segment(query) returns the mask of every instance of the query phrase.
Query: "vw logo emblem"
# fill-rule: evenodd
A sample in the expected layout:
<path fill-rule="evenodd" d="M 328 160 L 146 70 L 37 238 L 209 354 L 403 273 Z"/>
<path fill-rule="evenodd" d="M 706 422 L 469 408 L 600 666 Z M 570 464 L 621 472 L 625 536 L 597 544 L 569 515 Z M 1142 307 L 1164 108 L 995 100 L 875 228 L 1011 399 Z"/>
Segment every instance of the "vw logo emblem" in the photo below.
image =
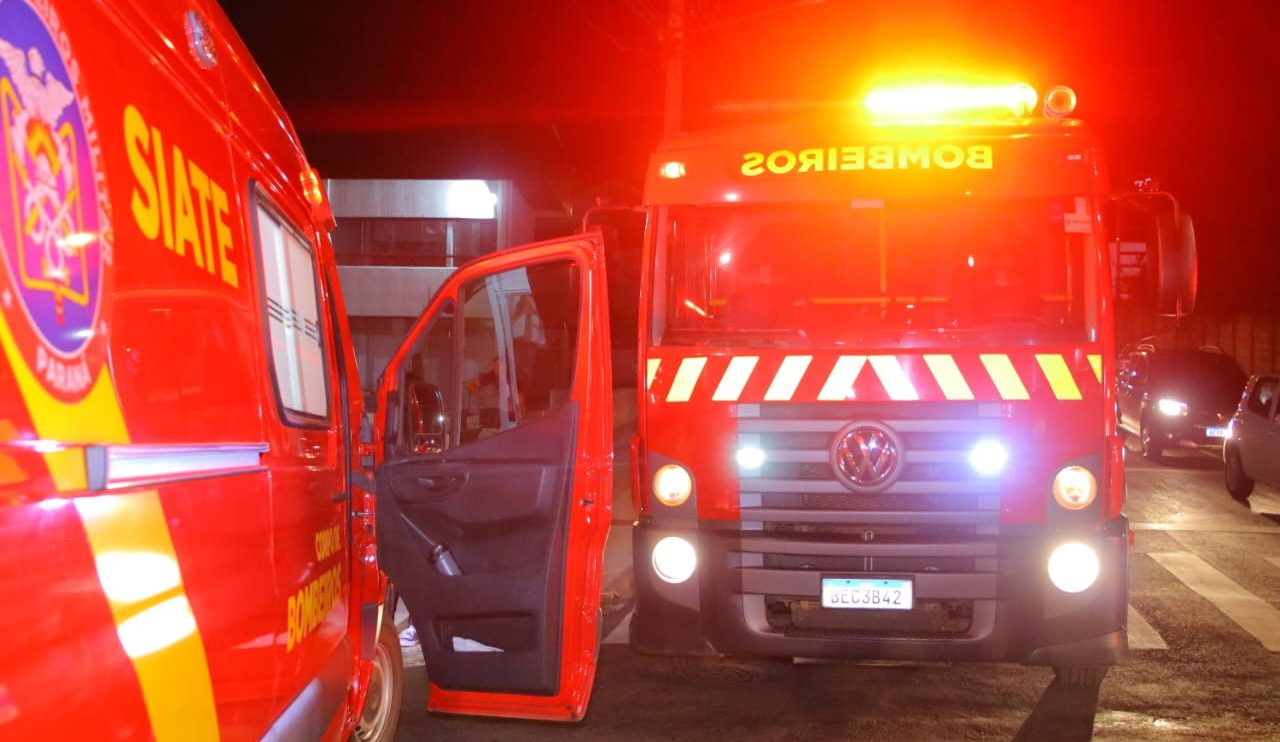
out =
<path fill-rule="evenodd" d="M 878 492 L 890 486 L 899 474 L 902 457 L 902 446 L 897 436 L 890 429 L 875 423 L 863 422 L 849 425 L 838 433 L 831 451 L 831 464 L 838 478 L 852 490 L 866 492 Z"/>

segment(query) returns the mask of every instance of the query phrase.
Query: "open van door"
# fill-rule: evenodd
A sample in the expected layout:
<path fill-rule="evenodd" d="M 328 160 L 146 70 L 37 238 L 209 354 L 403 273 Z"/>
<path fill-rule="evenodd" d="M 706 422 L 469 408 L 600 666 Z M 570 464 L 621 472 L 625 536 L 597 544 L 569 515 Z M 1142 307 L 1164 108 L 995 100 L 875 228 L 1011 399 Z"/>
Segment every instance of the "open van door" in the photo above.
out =
<path fill-rule="evenodd" d="M 429 709 L 444 712 L 572 721 L 584 716 L 595 674 L 603 551 L 611 509 L 612 453 L 610 353 L 603 245 L 594 235 L 509 249 L 464 265 L 442 287 L 388 365 L 378 389 L 377 533 L 381 566 L 395 584 L 417 626 L 430 681 Z"/>

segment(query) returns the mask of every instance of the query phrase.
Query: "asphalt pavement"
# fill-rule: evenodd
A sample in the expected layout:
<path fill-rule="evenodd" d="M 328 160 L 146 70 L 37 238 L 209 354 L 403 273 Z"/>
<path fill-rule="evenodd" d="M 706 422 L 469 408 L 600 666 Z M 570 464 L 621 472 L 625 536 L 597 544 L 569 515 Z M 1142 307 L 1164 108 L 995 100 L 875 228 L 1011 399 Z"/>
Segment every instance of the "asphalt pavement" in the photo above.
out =
<path fill-rule="evenodd" d="M 1129 502 L 1126 509 L 1136 536 L 1130 564 L 1130 658 L 1112 671 L 1098 690 L 1061 686 L 1047 668 L 950 663 L 802 663 L 778 660 L 654 658 L 633 653 L 628 644 L 630 601 L 630 519 L 616 517 L 606 557 L 606 630 L 595 690 L 586 720 L 572 725 L 454 717 L 425 712 L 427 681 L 420 654 L 407 654 L 407 684 L 398 740 L 543 740 L 569 738 L 597 740 L 820 740 L 862 738 L 881 740 L 1280 740 L 1280 492 L 1260 485 L 1247 504 L 1237 503 L 1224 490 L 1221 464 L 1208 454 L 1173 452 L 1160 464 L 1147 463 L 1131 449 L 1128 459 Z"/>

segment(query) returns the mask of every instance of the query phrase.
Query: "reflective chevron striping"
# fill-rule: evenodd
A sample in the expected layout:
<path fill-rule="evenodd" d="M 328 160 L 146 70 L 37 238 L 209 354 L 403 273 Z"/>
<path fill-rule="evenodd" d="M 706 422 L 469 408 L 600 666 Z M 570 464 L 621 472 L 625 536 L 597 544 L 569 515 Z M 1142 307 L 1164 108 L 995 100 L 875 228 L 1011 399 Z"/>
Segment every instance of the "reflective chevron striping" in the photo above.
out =
<path fill-rule="evenodd" d="M 1167 650 L 1168 646 L 1161 636 L 1152 626 L 1133 606 L 1129 604 L 1127 625 L 1128 629 L 1128 642 L 1130 650 Z"/>
<path fill-rule="evenodd" d="M 840 402 L 857 398 L 864 401 L 971 400 L 1028 401 L 1033 397 L 1078 402 L 1099 391 L 1088 379 L 1102 379 L 1101 356 L 1054 353 L 960 353 L 853 355 L 772 355 L 761 351 L 753 355 L 646 358 L 646 389 L 656 389 L 659 397 L 675 404 L 693 401 L 737 403 L 782 402 Z M 816 359 L 822 377 L 807 378 Z M 973 361 L 980 360 L 982 371 Z"/>
<path fill-rule="evenodd" d="M 918 400 L 919 396 L 910 379 L 902 367 L 896 356 L 871 356 L 868 361 L 884 386 L 891 400 L 896 401 L 911 401 Z"/>
<path fill-rule="evenodd" d="M 731 360 L 712 397 L 713 401 L 724 401 L 733 402 L 738 400 L 759 360 L 758 356 L 739 356 Z"/>
<path fill-rule="evenodd" d="M 1183 552 L 1150 553 L 1149 555 L 1188 587 L 1206 599 L 1238 625 L 1259 640 L 1268 651 L 1280 652 L 1280 611 L 1269 603 L 1253 594 L 1194 554 Z"/>
<path fill-rule="evenodd" d="M 1036 359 L 1049 384 L 1056 398 L 1060 400 L 1078 400 L 1083 399 L 1081 393 L 1074 380 L 1073 375 L 1062 355 L 1058 354 L 1036 354 Z"/>
<path fill-rule="evenodd" d="M 947 400 L 974 400 L 974 395 L 952 356 L 938 354 L 936 355 L 925 355 L 924 360 Z"/>
<path fill-rule="evenodd" d="M 706 357 L 690 357 L 682 360 L 670 389 L 666 398 L 668 402 L 687 402 L 691 398 L 693 390 L 707 362 Z"/>
<path fill-rule="evenodd" d="M 1030 397 L 1007 354 L 981 354 L 980 358 L 999 394 L 1005 400 L 1028 400 Z"/>
<path fill-rule="evenodd" d="M 661 359 L 651 358 L 647 360 L 647 370 L 646 389 L 651 387 L 661 365 Z"/>
<path fill-rule="evenodd" d="M 1087 357 L 1096 378 L 1100 384 L 1102 381 L 1102 359 L 1100 354 L 1089 354 Z"/>
<path fill-rule="evenodd" d="M 802 356 L 789 356 L 785 357 L 769 388 L 764 397 L 765 401 L 790 401 L 804 374 L 812 360 L 812 356 L 806 355 Z"/>
<path fill-rule="evenodd" d="M 866 356 L 841 356 L 837 361 L 823 388 L 817 397 L 821 401 L 843 401 L 854 397 L 853 385 L 858 375 L 865 365 L 867 360 Z"/>

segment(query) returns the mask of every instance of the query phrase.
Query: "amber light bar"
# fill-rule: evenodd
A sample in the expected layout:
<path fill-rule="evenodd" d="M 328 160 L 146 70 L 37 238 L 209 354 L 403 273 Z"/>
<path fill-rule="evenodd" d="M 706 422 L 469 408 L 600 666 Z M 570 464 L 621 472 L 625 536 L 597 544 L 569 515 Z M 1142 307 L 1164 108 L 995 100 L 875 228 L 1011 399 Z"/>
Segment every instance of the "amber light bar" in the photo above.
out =
<path fill-rule="evenodd" d="M 877 88 L 868 93 L 864 100 L 864 108 L 875 120 L 914 121 L 952 120 L 971 116 L 988 117 L 993 114 L 1019 116 L 1029 115 L 1035 108 L 1039 98 L 1036 89 L 1025 83 L 1002 85 L 971 85 L 937 84 L 908 85 Z"/>

